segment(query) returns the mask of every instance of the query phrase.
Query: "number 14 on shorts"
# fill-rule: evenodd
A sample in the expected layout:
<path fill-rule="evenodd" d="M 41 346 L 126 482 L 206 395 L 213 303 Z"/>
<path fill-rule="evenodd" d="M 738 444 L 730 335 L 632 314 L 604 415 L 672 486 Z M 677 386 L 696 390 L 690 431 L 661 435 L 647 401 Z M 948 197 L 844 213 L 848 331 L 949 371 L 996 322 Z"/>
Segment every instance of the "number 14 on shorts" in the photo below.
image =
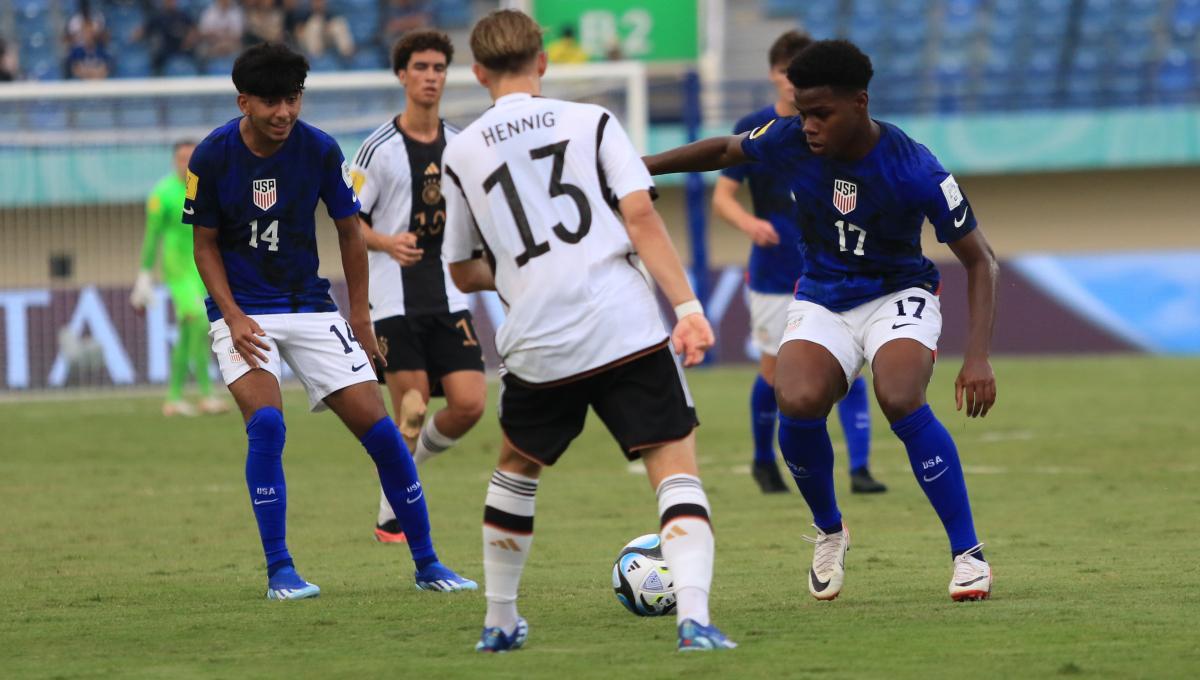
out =
<path fill-rule="evenodd" d="M 338 324 L 334 324 L 329 327 L 330 332 L 334 334 L 342 346 L 345 354 L 350 354 L 354 351 L 350 344 L 352 342 L 356 344 L 361 348 L 361 344 L 354 335 L 348 323 L 344 323 L 345 334 L 338 330 Z"/>

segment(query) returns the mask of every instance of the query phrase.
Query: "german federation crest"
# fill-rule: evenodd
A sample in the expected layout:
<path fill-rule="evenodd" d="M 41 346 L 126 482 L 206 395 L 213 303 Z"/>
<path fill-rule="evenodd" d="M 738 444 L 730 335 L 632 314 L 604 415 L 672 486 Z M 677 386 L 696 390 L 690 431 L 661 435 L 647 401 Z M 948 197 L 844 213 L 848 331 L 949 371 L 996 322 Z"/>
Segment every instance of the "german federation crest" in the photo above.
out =
<path fill-rule="evenodd" d="M 268 210 L 275 205 L 277 200 L 276 179 L 272 178 L 270 179 L 264 179 L 254 180 L 252 185 L 253 189 L 253 194 L 252 198 L 254 205 L 264 211 Z"/>
<path fill-rule="evenodd" d="M 839 179 L 835 179 L 834 185 L 833 202 L 834 206 L 840 213 L 844 215 L 848 214 L 854 210 L 856 206 L 857 192 L 857 187 L 855 183 Z"/>

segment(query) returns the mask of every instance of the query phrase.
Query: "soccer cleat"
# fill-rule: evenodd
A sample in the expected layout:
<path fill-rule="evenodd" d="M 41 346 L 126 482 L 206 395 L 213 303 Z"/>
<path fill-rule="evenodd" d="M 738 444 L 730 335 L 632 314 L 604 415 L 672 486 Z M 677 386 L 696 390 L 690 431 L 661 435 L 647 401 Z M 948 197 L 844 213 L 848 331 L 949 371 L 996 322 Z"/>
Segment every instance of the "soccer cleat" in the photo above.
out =
<path fill-rule="evenodd" d="M 435 562 L 416 572 L 415 577 L 416 587 L 422 590 L 441 592 L 470 591 L 477 590 L 478 586 L 476 582 L 459 575 L 443 565 L 439 562 Z"/>
<path fill-rule="evenodd" d="M 777 466 L 774 461 L 766 462 L 761 462 L 755 461 L 752 467 L 752 476 L 764 494 L 783 493 L 788 493 L 788 486 L 784 483 Z"/>
<path fill-rule="evenodd" d="M 219 398 L 210 396 L 200 399 L 197 404 L 199 412 L 206 415 L 217 415 L 226 413 L 230 411 L 230 406 L 226 401 Z"/>
<path fill-rule="evenodd" d="M 682 652 L 715 650 L 716 649 L 731 649 L 736 648 L 737 644 L 730 640 L 718 629 L 713 625 L 705 626 L 701 625 L 692 619 L 686 619 L 678 626 L 678 650 Z"/>
<path fill-rule="evenodd" d="M 864 466 L 850 472 L 851 485 L 851 493 L 858 493 L 867 494 L 874 493 L 882 493 L 887 491 L 887 486 L 873 478 L 868 468 Z"/>
<path fill-rule="evenodd" d="M 844 579 L 844 565 L 845 555 L 850 546 L 850 534 L 844 523 L 841 532 L 826 534 L 818 528 L 816 538 L 803 536 L 802 539 L 815 545 L 812 565 L 809 576 L 809 591 L 817 600 L 834 600 L 840 593 Z"/>
<path fill-rule="evenodd" d="M 407 441 L 414 441 L 419 438 L 421 430 L 427 411 L 427 405 L 420 392 L 415 389 L 410 389 L 402 397 L 398 410 L 398 428 L 403 438 Z"/>
<path fill-rule="evenodd" d="M 377 541 L 383 543 L 406 543 L 407 539 L 398 519 L 394 518 L 382 524 L 376 526 L 374 534 Z"/>
<path fill-rule="evenodd" d="M 177 401 L 168 401 L 163 404 L 162 409 L 162 415 L 165 417 L 174 417 L 178 416 L 191 417 L 198 415 L 195 408 L 187 402 L 181 400 Z"/>
<path fill-rule="evenodd" d="M 992 572 L 988 563 L 974 556 L 984 548 L 981 543 L 955 557 L 953 574 L 949 587 L 950 596 L 955 602 L 985 600 L 989 598 L 992 581 Z"/>
<path fill-rule="evenodd" d="M 268 589 L 266 595 L 269 600 L 295 600 L 315 597 L 320 594 L 320 589 L 317 585 L 309 583 L 299 576 L 294 567 L 284 567 L 269 579 Z"/>
<path fill-rule="evenodd" d="M 511 634 L 505 633 L 501 627 L 484 627 L 480 639 L 475 647 L 476 651 L 488 653 L 502 653 L 519 649 L 523 646 L 528 636 L 528 626 L 525 619 L 518 617 L 517 624 Z"/>

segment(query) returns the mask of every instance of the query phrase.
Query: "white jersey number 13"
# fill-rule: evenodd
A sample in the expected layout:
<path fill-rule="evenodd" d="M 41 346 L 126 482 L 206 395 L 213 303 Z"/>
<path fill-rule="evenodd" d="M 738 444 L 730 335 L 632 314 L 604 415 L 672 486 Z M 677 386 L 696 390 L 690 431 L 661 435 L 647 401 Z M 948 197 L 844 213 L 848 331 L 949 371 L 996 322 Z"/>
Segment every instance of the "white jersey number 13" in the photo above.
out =
<path fill-rule="evenodd" d="M 530 157 L 535 160 L 552 157 L 553 163 L 549 185 L 549 197 L 566 195 L 574 201 L 580 216 L 580 222 L 575 231 L 570 231 L 560 222 L 551 229 L 561 241 L 570 244 L 578 243 L 589 231 L 592 218 L 590 205 L 584 193 L 577 185 L 561 182 L 568 139 L 560 142 L 530 150 Z M 550 243 L 536 241 L 507 163 L 500 166 L 484 180 L 483 187 L 486 194 L 499 184 L 514 219 L 525 250 L 515 258 L 519 268 L 533 259 L 550 251 Z"/>

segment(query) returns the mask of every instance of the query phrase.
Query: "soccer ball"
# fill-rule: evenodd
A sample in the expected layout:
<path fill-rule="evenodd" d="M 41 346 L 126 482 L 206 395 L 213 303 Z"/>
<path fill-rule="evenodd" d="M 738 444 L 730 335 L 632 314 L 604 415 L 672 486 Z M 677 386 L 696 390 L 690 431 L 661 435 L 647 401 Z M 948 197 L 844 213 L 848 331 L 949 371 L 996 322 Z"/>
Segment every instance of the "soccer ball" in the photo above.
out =
<path fill-rule="evenodd" d="M 632 613 L 639 616 L 661 616 L 672 612 L 676 605 L 672 577 L 662 556 L 660 538 L 657 534 L 649 534 L 633 539 L 622 548 L 613 566 L 612 583 L 617 599 Z"/>

